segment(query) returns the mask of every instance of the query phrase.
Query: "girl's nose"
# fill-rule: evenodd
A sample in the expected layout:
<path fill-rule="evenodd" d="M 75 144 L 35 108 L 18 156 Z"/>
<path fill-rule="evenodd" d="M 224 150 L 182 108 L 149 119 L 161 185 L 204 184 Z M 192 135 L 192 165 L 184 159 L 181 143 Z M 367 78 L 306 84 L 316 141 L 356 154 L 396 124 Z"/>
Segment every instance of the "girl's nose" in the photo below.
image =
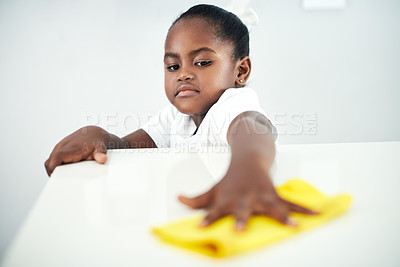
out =
<path fill-rule="evenodd" d="M 192 80 L 193 78 L 193 74 L 190 73 L 186 71 L 181 71 L 181 72 L 178 77 L 178 81 L 185 81 Z"/>

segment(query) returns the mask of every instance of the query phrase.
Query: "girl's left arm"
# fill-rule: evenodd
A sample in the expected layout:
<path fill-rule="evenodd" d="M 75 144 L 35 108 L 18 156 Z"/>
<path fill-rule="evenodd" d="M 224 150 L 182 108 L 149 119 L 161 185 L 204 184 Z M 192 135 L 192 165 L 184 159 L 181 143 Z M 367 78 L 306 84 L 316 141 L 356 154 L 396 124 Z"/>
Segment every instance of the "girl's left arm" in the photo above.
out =
<path fill-rule="evenodd" d="M 283 199 L 277 193 L 270 178 L 270 169 L 274 161 L 275 155 L 275 145 L 271 122 L 263 114 L 253 111 L 249 111 L 241 114 L 233 120 L 228 130 L 228 142 L 231 147 L 232 155 L 230 165 L 226 174 L 221 180 L 208 191 L 203 194 L 193 198 L 188 198 L 183 196 L 179 196 L 179 200 L 190 207 L 197 209 L 205 208 L 209 211 L 200 226 L 208 226 L 224 216 L 231 214 L 235 217 L 236 221 L 235 229 L 240 231 L 245 229 L 249 218 L 254 214 L 260 214 L 267 215 L 275 219 L 281 223 L 291 226 L 296 226 L 294 222 L 289 219 L 289 212 L 297 212 L 310 215 L 318 213 Z"/>

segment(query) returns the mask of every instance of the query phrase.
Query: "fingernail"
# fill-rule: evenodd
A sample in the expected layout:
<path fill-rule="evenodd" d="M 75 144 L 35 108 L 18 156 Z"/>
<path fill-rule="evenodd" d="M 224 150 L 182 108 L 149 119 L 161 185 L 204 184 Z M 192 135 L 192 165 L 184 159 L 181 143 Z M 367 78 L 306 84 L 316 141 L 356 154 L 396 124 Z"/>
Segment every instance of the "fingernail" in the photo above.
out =
<path fill-rule="evenodd" d="M 244 222 L 242 221 L 237 221 L 236 224 L 236 230 L 239 231 L 244 231 L 246 226 Z"/>
<path fill-rule="evenodd" d="M 199 226 L 202 227 L 206 227 L 208 225 L 208 221 L 205 219 L 204 219 L 200 222 Z"/>
<path fill-rule="evenodd" d="M 285 224 L 289 226 L 296 227 L 299 225 L 292 220 L 291 219 L 287 219 L 285 223 Z"/>
<path fill-rule="evenodd" d="M 107 158 L 107 156 L 105 154 L 101 153 L 97 153 L 94 155 L 94 159 L 100 163 L 105 163 L 105 162 Z"/>

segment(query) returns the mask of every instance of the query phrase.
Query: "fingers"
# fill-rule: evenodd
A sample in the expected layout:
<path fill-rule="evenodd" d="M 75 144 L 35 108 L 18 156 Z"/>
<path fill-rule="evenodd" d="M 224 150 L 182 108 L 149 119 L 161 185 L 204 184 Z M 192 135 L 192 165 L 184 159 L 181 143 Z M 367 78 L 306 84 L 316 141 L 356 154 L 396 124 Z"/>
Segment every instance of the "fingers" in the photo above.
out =
<path fill-rule="evenodd" d="M 285 225 L 296 227 L 297 225 L 294 221 L 289 218 L 290 212 L 290 210 L 285 202 L 281 201 L 283 199 L 277 198 L 273 199 L 268 196 L 264 196 L 260 198 L 263 205 L 263 208 L 258 210 L 258 213 L 262 213 L 271 217 L 281 223 Z"/>
<path fill-rule="evenodd" d="M 105 163 L 107 160 L 105 141 L 107 137 L 107 132 L 96 126 L 88 126 L 80 129 L 69 135 L 59 142 L 54 148 L 48 159 L 45 163 L 46 172 L 50 176 L 51 174 L 57 166 L 66 163 L 72 163 L 87 159 L 93 159 L 100 163 Z"/>
<path fill-rule="evenodd" d="M 247 223 L 252 214 L 252 208 L 249 199 L 241 199 L 234 207 L 231 201 L 224 201 L 220 204 L 221 203 L 215 203 L 209 210 L 207 214 L 200 224 L 201 227 L 205 227 L 213 224 L 213 223 L 229 214 L 233 214 L 235 218 L 235 229 L 238 231 L 245 231 Z"/>
<path fill-rule="evenodd" d="M 46 161 L 44 165 L 45 165 L 45 168 L 48 175 L 50 177 L 56 166 L 57 166 L 62 163 L 60 163 L 54 162 L 55 156 L 55 155 L 60 147 L 63 141 L 63 140 L 55 146 L 49 157 Z"/>
<path fill-rule="evenodd" d="M 304 214 L 309 215 L 317 215 L 320 213 L 315 211 L 314 211 L 299 205 L 291 202 L 284 199 L 281 199 L 272 205 L 269 202 L 269 208 L 263 213 L 270 216 L 281 223 L 290 226 L 296 227 L 297 225 L 298 224 L 289 218 L 290 212 L 295 212 Z"/>
<path fill-rule="evenodd" d="M 216 204 L 210 208 L 206 216 L 200 224 L 201 227 L 205 227 L 210 225 L 229 214 L 233 214 L 235 218 L 235 231 L 243 231 L 246 229 L 247 223 L 252 214 L 252 209 L 250 201 L 247 199 L 241 199 L 233 210 L 231 202 L 226 202 L 222 204 Z"/>
<path fill-rule="evenodd" d="M 314 211 L 309 209 L 291 202 L 284 199 L 281 200 L 286 204 L 290 211 L 304 214 L 309 215 L 317 215 L 320 213 L 316 211 Z"/>
<path fill-rule="evenodd" d="M 60 165 L 61 163 L 60 161 L 54 158 L 49 158 L 45 163 L 45 168 L 48 175 L 50 177 L 56 167 Z"/>
<path fill-rule="evenodd" d="M 205 217 L 201 222 L 199 226 L 202 227 L 207 227 L 228 214 L 229 214 L 229 211 L 222 205 L 218 205 L 218 204 L 214 206 L 208 211 L 208 213 Z"/>
<path fill-rule="evenodd" d="M 229 214 L 233 215 L 235 219 L 235 231 L 245 231 L 250 217 L 254 214 L 260 214 L 269 216 L 284 225 L 295 227 L 299 225 L 289 217 L 291 212 L 296 212 L 309 215 L 314 215 L 319 213 L 281 198 L 277 195 L 265 195 L 254 198 L 252 197 L 246 197 L 234 198 L 231 194 L 228 198 L 220 196 L 216 198 L 215 193 L 218 188 L 214 187 L 212 189 L 196 197 L 190 198 L 183 196 L 178 197 L 181 202 L 192 208 L 197 209 L 205 208 L 209 207 L 208 213 L 200 224 L 201 227 L 205 227 L 210 225 Z"/>
<path fill-rule="evenodd" d="M 249 202 L 245 200 L 243 200 L 238 203 L 238 204 L 235 211 L 234 212 L 234 216 L 236 221 L 235 225 L 235 229 L 238 231 L 243 231 L 246 229 L 247 223 L 252 214 L 252 210 L 251 206 Z"/>
<path fill-rule="evenodd" d="M 183 195 L 178 196 L 178 200 L 182 203 L 194 209 L 200 209 L 208 207 L 210 205 L 214 198 L 214 193 L 213 195 L 214 190 L 214 186 L 213 188 L 198 196 L 190 198 L 189 197 L 181 196 Z"/>
<path fill-rule="evenodd" d="M 282 205 L 277 205 L 269 211 L 270 215 L 270 216 L 279 222 L 286 225 L 296 227 L 297 225 L 294 221 L 289 218 L 289 210 L 286 206 Z"/>
<path fill-rule="evenodd" d="M 45 164 L 46 170 L 49 176 L 51 175 L 56 167 L 64 163 L 76 162 L 80 160 L 82 156 L 74 151 L 68 150 L 64 150 L 62 151 L 58 151 L 51 155 L 49 159 L 47 160 Z"/>
<path fill-rule="evenodd" d="M 102 164 L 106 163 L 107 159 L 108 159 L 106 154 L 99 152 L 95 152 L 97 153 L 94 153 L 93 157 L 95 161 L 101 164 Z"/>
<path fill-rule="evenodd" d="M 56 167 L 65 163 L 71 163 L 78 162 L 87 158 L 90 156 L 94 157 L 93 152 L 97 147 L 97 150 L 100 155 L 97 155 L 98 159 L 98 162 L 103 163 L 107 161 L 107 157 L 103 152 L 105 148 L 100 145 L 91 145 L 86 143 L 83 145 L 69 145 L 68 147 L 56 148 L 54 150 L 51 154 L 49 158 L 45 163 L 46 172 L 50 177 Z"/>
<path fill-rule="evenodd" d="M 102 164 L 106 163 L 107 159 L 107 154 L 106 156 L 107 150 L 107 149 L 104 143 L 102 141 L 101 143 L 97 143 L 94 150 L 92 154 L 93 155 L 93 159 L 97 162 L 101 164 Z"/>

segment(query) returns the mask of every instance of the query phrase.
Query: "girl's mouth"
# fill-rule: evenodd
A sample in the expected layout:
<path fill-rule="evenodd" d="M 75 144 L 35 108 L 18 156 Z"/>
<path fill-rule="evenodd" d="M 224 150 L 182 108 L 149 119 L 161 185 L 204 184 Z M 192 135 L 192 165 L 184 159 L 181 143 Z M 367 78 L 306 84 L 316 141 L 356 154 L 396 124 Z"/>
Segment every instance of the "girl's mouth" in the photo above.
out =
<path fill-rule="evenodd" d="M 193 86 L 188 84 L 181 84 L 177 89 L 175 95 L 175 97 L 187 97 L 194 96 L 200 93 L 200 91 Z"/>
<path fill-rule="evenodd" d="M 176 96 L 179 97 L 187 97 L 197 95 L 199 92 L 195 90 L 182 90 L 181 92 L 180 90 Z"/>

